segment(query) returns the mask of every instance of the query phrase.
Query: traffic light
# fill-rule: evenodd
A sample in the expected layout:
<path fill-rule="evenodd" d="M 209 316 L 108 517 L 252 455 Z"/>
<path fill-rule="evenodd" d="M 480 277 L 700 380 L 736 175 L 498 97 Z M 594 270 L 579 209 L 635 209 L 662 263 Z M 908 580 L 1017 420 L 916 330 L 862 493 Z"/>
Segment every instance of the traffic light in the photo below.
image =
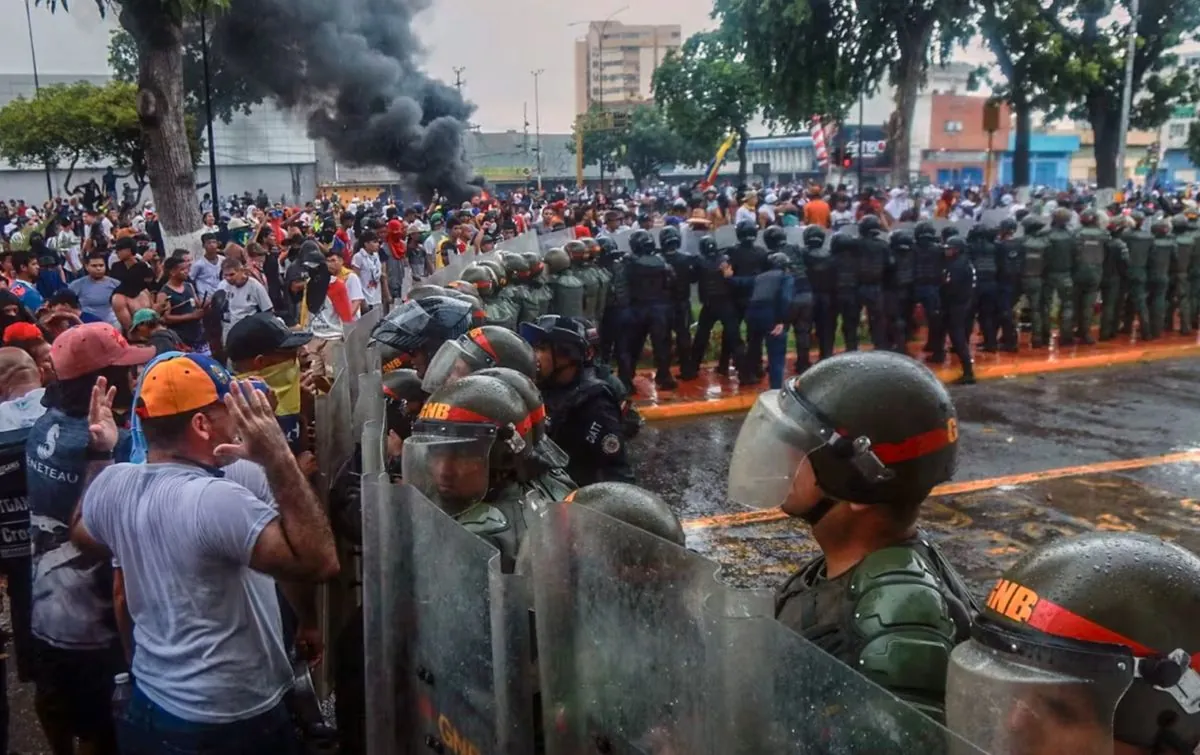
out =
<path fill-rule="evenodd" d="M 848 169 L 851 167 L 852 161 L 850 157 L 844 157 L 842 161 L 842 166 L 844 169 Z"/>

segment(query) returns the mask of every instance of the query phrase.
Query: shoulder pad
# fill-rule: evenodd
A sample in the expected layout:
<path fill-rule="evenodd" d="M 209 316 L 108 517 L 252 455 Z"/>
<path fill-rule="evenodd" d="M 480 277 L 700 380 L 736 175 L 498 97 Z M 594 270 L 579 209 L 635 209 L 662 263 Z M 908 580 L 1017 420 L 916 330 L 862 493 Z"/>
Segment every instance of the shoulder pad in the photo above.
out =
<path fill-rule="evenodd" d="M 933 564 L 913 548 L 901 546 L 884 549 L 871 554 L 856 568 L 850 586 L 853 608 L 853 625 L 863 642 L 857 665 L 858 670 L 872 680 L 936 715 L 942 704 L 948 661 L 958 630 L 943 591 L 944 587 Z"/>
<path fill-rule="evenodd" d="M 476 535 L 491 535 L 507 530 L 510 525 L 508 518 L 497 508 L 489 504 L 481 503 L 467 509 L 455 518 L 466 529 Z"/>

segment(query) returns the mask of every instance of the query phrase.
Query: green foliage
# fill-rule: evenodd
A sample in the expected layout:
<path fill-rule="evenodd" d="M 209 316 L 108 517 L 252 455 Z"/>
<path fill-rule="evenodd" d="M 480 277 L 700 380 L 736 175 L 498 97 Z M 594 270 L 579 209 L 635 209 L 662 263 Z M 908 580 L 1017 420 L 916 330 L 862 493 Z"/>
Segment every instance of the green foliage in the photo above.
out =
<path fill-rule="evenodd" d="M 595 104 L 586 114 L 578 116 L 573 127 L 573 133 L 576 137 L 567 148 L 571 154 L 576 154 L 576 144 L 582 143 L 584 165 L 601 165 L 604 171 L 615 174 L 620 164 L 618 158 L 620 140 L 612 113 L 605 111 Z"/>
<path fill-rule="evenodd" d="M 234 74 L 218 59 L 210 57 L 210 91 L 214 116 L 228 125 L 236 113 L 250 115 L 253 106 L 261 104 L 266 94 L 257 84 L 256 79 Z M 185 111 L 202 131 L 206 118 L 202 50 L 202 41 L 199 22 L 184 23 L 183 79 Z M 108 61 L 117 79 L 132 83 L 138 81 L 138 54 L 136 42 L 130 33 L 119 27 L 111 35 Z M 211 38 L 214 21 L 210 20 L 207 30 Z"/>
<path fill-rule="evenodd" d="M 706 159 L 704 155 L 707 145 L 699 147 L 681 137 L 671 126 L 661 108 L 644 104 L 626 113 L 605 112 L 597 106 L 575 123 L 576 134 L 581 129 L 585 164 L 603 164 L 606 171 L 614 172 L 621 166 L 627 167 L 639 184 L 650 178 L 657 176 L 663 167 L 677 163 L 694 164 Z M 575 147 L 573 142 L 568 148 L 574 155 Z"/>
<path fill-rule="evenodd" d="M 763 100 L 763 92 L 760 86 L 761 76 L 748 65 L 736 42 L 721 32 L 697 33 L 685 41 L 681 48 L 668 54 L 654 75 L 654 99 L 661 106 L 672 129 L 697 151 L 710 155 L 729 132 L 738 133 L 744 145 L 740 152 L 742 179 L 746 171 L 744 148 L 747 125 L 758 111 Z"/>

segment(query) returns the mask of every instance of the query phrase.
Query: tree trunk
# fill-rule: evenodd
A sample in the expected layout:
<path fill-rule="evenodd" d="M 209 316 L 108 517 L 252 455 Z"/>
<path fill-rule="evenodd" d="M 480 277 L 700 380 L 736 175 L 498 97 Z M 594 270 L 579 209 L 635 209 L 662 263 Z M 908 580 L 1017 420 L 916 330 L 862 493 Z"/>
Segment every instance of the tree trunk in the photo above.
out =
<path fill-rule="evenodd" d="M 1032 109 L 1025 97 L 1016 97 L 1011 104 L 1016 115 L 1016 129 L 1012 162 L 1012 182 L 1015 187 L 1028 187 L 1031 183 L 1031 146 L 1032 124 Z"/>
<path fill-rule="evenodd" d="M 195 173 L 189 150 L 189 134 L 185 120 L 183 82 L 183 30 L 179 19 L 159 10 L 146 10 L 146 5 L 137 5 L 138 12 L 124 11 L 120 21 L 138 42 L 139 70 L 137 108 L 143 134 L 146 168 L 158 215 L 169 246 L 197 243 L 201 220 L 195 192 Z"/>
<path fill-rule="evenodd" d="M 72 158 L 63 182 L 64 193 L 69 196 L 72 193 L 69 187 L 75 169 L 80 157 L 80 156 L 77 152 Z"/>
<path fill-rule="evenodd" d="M 906 32 L 901 33 L 900 55 L 893 69 L 893 82 L 896 87 L 896 120 L 891 147 L 892 157 L 891 182 L 895 186 L 907 185 L 910 181 L 912 124 L 918 95 L 923 75 L 926 51 L 930 42 L 933 26 L 931 20 L 910 25 Z"/>
<path fill-rule="evenodd" d="M 1108 97 L 1095 97 L 1088 103 L 1089 119 L 1094 134 L 1094 156 L 1096 164 L 1096 181 L 1098 188 L 1118 188 L 1118 183 L 1123 177 L 1123 172 L 1116 164 L 1118 150 L 1120 115 L 1119 109 L 1109 107 Z"/>
<path fill-rule="evenodd" d="M 749 135 L 746 129 L 743 127 L 738 129 L 739 138 L 738 153 L 739 162 L 738 187 L 744 187 L 747 185 L 748 163 L 748 157 L 747 152 Z"/>

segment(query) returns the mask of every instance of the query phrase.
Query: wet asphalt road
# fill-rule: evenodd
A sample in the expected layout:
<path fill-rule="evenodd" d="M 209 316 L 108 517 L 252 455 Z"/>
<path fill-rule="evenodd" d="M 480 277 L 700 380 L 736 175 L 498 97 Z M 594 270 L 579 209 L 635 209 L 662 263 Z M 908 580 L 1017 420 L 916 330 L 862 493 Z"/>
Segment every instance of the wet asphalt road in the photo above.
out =
<path fill-rule="evenodd" d="M 1059 536 L 1098 528 L 1137 530 L 1171 539 L 1200 553 L 1200 465 L 1193 462 L 1143 463 L 1136 469 L 1097 469 L 1087 474 L 1040 480 L 996 480 L 1007 477 L 1200 449 L 1200 360 L 1177 360 L 1090 372 L 1064 373 L 950 388 L 958 409 L 960 434 L 959 467 L 954 482 L 994 480 L 979 491 L 934 497 L 926 506 L 922 526 L 966 576 L 974 591 L 983 595 L 999 573 L 1029 548 Z M 729 460 L 743 414 L 650 424 L 633 444 L 640 484 L 662 494 L 685 522 L 745 511 L 725 498 L 724 487 Z M 775 587 L 816 550 L 802 522 L 784 520 L 767 523 L 688 527 L 688 546 L 722 563 L 724 580 L 741 587 Z"/>

